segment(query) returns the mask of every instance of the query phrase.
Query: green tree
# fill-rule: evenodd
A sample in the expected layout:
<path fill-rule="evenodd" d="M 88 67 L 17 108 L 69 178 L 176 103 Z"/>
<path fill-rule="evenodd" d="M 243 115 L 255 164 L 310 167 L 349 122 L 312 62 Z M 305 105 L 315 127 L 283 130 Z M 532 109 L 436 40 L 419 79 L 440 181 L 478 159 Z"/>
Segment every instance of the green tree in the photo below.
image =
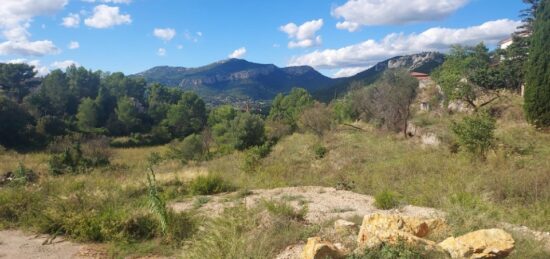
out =
<path fill-rule="evenodd" d="M 151 118 L 153 120 L 153 124 L 158 124 L 164 120 L 171 105 L 176 104 L 180 99 L 183 93 L 180 89 L 175 88 L 171 88 L 158 84 L 152 84 L 148 90 L 148 114 Z"/>
<path fill-rule="evenodd" d="M 98 108 L 94 100 L 90 98 L 83 98 L 78 108 L 78 112 L 76 116 L 77 120 L 77 124 L 80 130 L 87 131 L 94 128 L 98 127 Z"/>
<path fill-rule="evenodd" d="M 231 135 L 234 141 L 234 148 L 238 150 L 244 150 L 250 147 L 262 145 L 265 141 L 265 131 L 264 122 L 260 116 L 251 114 L 247 112 L 238 114 L 235 118 L 231 123 L 230 130 L 229 134 Z"/>
<path fill-rule="evenodd" d="M 550 39 L 550 0 L 542 0 L 539 5 L 535 16 L 535 20 L 533 26 L 533 32 L 527 68 L 525 96 L 525 105 L 524 107 L 528 121 L 538 127 L 546 127 L 550 126 L 550 51 L 550 43 L 548 39 Z"/>
<path fill-rule="evenodd" d="M 38 94 L 45 99 L 47 104 L 46 113 L 52 115 L 62 116 L 66 114 L 73 114 L 77 111 L 70 111 L 68 110 L 71 98 L 70 90 L 69 90 L 67 77 L 64 72 L 58 69 L 53 71 L 47 76 L 46 76 L 42 82 L 40 90 Z"/>
<path fill-rule="evenodd" d="M 467 151 L 478 158 L 485 159 L 486 155 L 494 140 L 494 131 L 496 127 L 495 123 L 495 119 L 486 113 L 478 113 L 472 116 L 466 117 L 460 122 L 454 122 L 451 129 L 456 136 L 461 147 L 463 147 Z"/>
<path fill-rule="evenodd" d="M 488 50 L 482 42 L 474 47 L 453 46 L 452 50 L 446 58 L 445 62 L 432 74 L 434 78 L 441 87 L 448 101 L 460 100 L 466 103 L 476 110 L 492 102 L 498 98 L 498 95 L 482 103 L 477 102 L 479 97 L 484 94 L 489 94 L 488 90 L 496 88 L 494 78 L 498 77 L 497 72 L 491 69 L 490 64 L 490 56 Z"/>
<path fill-rule="evenodd" d="M 290 126 L 294 131 L 297 127 L 297 121 L 299 116 L 304 109 L 313 105 L 314 101 L 313 97 L 306 90 L 302 88 L 294 88 L 289 94 L 285 96 L 281 94 L 277 95 L 273 101 L 269 116 L 267 117 L 271 120 L 280 121 Z"/>
<path fill-rule="evenodd" d="M 100 84 L 100 77 L 99 73 L 95 73 L 82 67 L 77 67 L 73 65 L 69 67 L 66 71 L 68 83 L 69 88 L 74 97 L 78 100 L 83 98 L 88 97 L 95 99 L 98 93 L 99 88 Z"/>
<path fill-rule="evenodd" d="M 0 63 L 0 89 L 6 90 L 7 95 L 11 97 L 18 102 L 21 102 L 23 98 L 28 94 L 31 88 L 36 86 L 39 81 L 33 80 L 36 74 L 33 67 L 26 64 L 8 64 Z"/>
<path fill-rule="evenodd" d="M 180 161 L 184 164 L 192 160 L 197 161 L 203 160 L 206 156 L 208 151 L 204 143 L 202 136 L 198 134 L 191 134 L 184 139 L 180 141 L 176 140 L 169 145 L 168 156 L 173 159 L 176 159 Z"/>
<path fill-rule="evenodd" d="M 141 117 L 140 110 L 138 107 L 139 104 L 133 98 L 129 97 L 121 97 L 118 101 L 115 111 L 117 118 L 124 126 L 126 133 L 129 133 L 137 131 L 142 122 Z"/>
<path fill-rule="evenodd" d="M 33 118 L 15 102 L 4 96 L 0 95 L 0 145 L 10 148 L 17 147 L 23 145 L 28 144 L 29 140 L 29 135 L 32 131 Z"/>
<path fill-rule="evenodd" d="M 199 133 L 204 127 L 206 123 L 206 109 L 204 101 L 194 93 L 185 92 L 182 96 L 180 101 L 176 104 L 171 106 L 163 123 L 169 127 L 175 137 L 185 137 L 193 133 Z"/>
<path fill-rule="evenodd" d="M 234 147 L 234 141 L 233 137 L 229 134 L 232 122 L 238 114 L 238 111 L 229 105 L 223 105 L 212 110 L 209 115 L 208 120 L 208 124 L 210 128 L 213 139 L 220 149 L 221 152 L 226 152 L 231 151 Z"/>

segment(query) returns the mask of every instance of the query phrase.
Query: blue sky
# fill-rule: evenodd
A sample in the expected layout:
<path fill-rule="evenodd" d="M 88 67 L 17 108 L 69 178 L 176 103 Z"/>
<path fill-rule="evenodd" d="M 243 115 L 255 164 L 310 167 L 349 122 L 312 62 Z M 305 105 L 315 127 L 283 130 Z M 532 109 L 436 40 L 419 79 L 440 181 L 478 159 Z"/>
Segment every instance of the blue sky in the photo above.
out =
<path fill-rule="evenodd" d="M 157 65 L 166 65 L 192 67 L 203 65 L 233 56 L 260 63 L 272 63 L 279 66 L 296 65 L 310 65 L 330 76 L 341 76 L 353 74 L 391 56 L 431 50 L 444 51 L 452 44 L 474 44 L 482 40 L 492 47 L 512 32 L 519 23 L 518 12 L 525 7 L 520 0 L 2 0 L 0 7 L 0 61 L 25 62 L 35 65 L 44 73 L 52 69 L 74 63 L 90 68 L 108 71 L 121 71 L 128 74 L 140 72 Z"/>

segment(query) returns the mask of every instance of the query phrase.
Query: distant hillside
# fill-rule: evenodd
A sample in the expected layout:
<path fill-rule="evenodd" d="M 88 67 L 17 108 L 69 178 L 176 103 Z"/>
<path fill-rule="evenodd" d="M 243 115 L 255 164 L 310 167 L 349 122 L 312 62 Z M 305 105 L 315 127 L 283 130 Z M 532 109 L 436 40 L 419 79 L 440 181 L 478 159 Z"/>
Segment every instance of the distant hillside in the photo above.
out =
<path fill-rule="evenodd" d="M 336 96 L 340 96 L 348 91 L 352 82 L 358 82 L 364 85 L 372 84 L 382 73 L 388 69 L 403 68 L 413 72 L 419 72 L 428 74 L 444 62 L 444 55 L 436 52 L 425 52 L 423 53 L 394 57 L 378 63 L 372 67 L 351 77 L 342 78 L 340 82 L 335 82 L 335 84 L 328 88 L 322 89 L 313 93 L 316 97 L 324 101 L 328 101 Z"/>
<path fill-rule="evenodd" d="M 135 75 L 144 78 L 149 83 L 159 83 L 170 86 L 179 87 L 185 90 L 194 91 L 211 104 L 230 103 L 246 100 L 260 101 L 273 99 L 276 94 L 289 92 L 293 87 L 301 87 L 306 89 L 319 99 L 327 101 L 335 96 L 345 93 L 349 88 L 351 82 L 357 81 L 367 84 L 374 82 L 382 72 L 389 68 L 404 68 L 414 71 L 428 73 L 443 62 L 443 54 L 429 52 L 418 54 L 391 58 L 376 65 L 352 77 L 333 79 L 323 75 L 311 67 L 305 66 L 280 68 L 271 64 L 259 64 L 239 59 L 230 59 L 214 63 L 206 66 L 195 68 L 174 67 L 164 66 L 155 67 Z"/>
<path fill-rule="evenodd" d="M 271 64 L 259 64 L 237 59 L 229 59 L 198 68 L 170 67 L 166 66 L 156 67 L 135 75 L 144 77 L 150 83 L 156 82 L 171 86 L 178 86 L 185 90 L 195 91 L 208 101 L 231 99 L 271 100 L 276 94 L 289 92 L 294 87 L 301 87 L 313 92 L 332 86 L 334 80 L 321 74 L 312 68 L 307 66 L 280 68 Z"/>

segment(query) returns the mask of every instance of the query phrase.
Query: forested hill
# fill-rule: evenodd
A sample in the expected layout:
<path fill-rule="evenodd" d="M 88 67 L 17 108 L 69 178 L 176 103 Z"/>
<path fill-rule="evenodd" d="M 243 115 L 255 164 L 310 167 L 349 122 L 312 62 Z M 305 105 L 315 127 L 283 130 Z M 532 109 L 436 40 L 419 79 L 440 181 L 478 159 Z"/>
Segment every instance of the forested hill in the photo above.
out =
<path fill-rule="evenodd" d="M 149 83 L 159 83 L 169 86 L 176 86 L 186 90 L 194 91 L 208 102 L 214 103 L 219 102 L 229 102 L 239 100 L 270 100 L 279 93 L 287 93 L 294 87 L 304 88 L 319 98 L 325 100 L 332 98 L 335 94 L 341 94 L 346 92 L 351 82 L 358 81 L 365 83 L 372 83 L 384 71 L 389 68 L 404 68 L 414 71 L 428 73 L 436 67 L 443 63 L 443 55 L 439 53 L 428 52 L 413 55 L 399 56 L 383 61 L 360 73 L 351 77 L 333 79 L 323 75 L 310 66 L 304 66 L 280 68 L 271 64 L 260 64 L 238 59 L 230 59 L 214 63 L 206 66 L 195 68 L 174 67 L 164 66 L 155 67 L 135 75 L 137 77 L 142 77 Z"/>
<path fill-rule="evenodd" d="M 149 83 L 159 83 L 170 86 L 177 86 L 185 90 L 192 90 L 208 101 L 231 99 L 271 100 L 279 93 L 286 93 L 295 87 L 300 87 L 312 92 L 329 87 L 334 84 L 334 80 L 321 74 L 314 69 L 307 66 L 280 68 L 271 64 L 258 64 L 239 59 L 228 59 L 205 66 L 195 68 L 173 67 L 164 66 L 156 67 L 135 75 L 143 77 Z"/>

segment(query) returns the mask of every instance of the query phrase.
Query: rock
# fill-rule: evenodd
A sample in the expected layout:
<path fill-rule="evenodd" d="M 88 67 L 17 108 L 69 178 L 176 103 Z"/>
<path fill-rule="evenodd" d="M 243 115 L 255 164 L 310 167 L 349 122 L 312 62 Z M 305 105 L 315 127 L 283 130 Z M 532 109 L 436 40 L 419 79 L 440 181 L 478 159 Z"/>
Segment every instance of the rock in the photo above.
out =
<path fill-rule="evenodd" d="M 359 248 L 372 248 L 380 246 L 383 243 L 395 244 L 402 241 L 412 245 L 419 245 L 431 250 L 437 249 L 435 242 L 423 238 L 431 232 L 442 228 L 446 226 L 444 219 L 440 218 L 425 219 L 408 216 L 404 216 L 397 214 L 371 214 L 364 217 L 357 240 Z"/>
<path fill-rule="evenodd" d="M 515 242 L 511 235 L 505 231 L 500 229 L 488 229 L 484 230 L 480 230 L 466 234 L 457 238 L 451 237 L 443 241 L 438 245 L 450 254 L 452 258 L 501 258 L 507 256 L 513 251 Z"/>
<path fill-rule="evenodd" d="M 343 233 L 353 233 L 355 230 L 356 224 L 352 222 L 351 222 L 341 219 L 334 221 L 334 227 L 336 231 L 336 232 Z"/>
<path fill-rule="evenodd" d="M 308 239 L 308 241 L 302 253 L 302 259 L 324 259 L 329 258 L 336 259 L 345 258 L 345 253 L 343 252 L 330 242 L 326 241 L 322 241 L 320 237 L 313 237 Z"/>

